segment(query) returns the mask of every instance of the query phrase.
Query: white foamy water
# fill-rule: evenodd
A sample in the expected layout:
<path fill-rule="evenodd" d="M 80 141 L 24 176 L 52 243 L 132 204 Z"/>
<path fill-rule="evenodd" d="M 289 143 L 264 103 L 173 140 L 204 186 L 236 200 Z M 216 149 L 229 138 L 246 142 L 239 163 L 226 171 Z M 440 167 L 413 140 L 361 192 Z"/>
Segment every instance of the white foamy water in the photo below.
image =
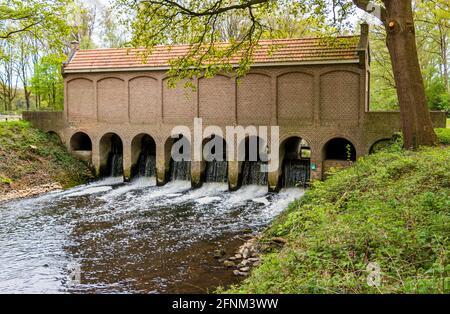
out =
<path fill-rule="evenodd" d="M 156 185 L 156 178 L 153 177 L 149 178 L 145 177 L 135 178 L 132 182 L 127 183 L 124 185 L 112 190 L 112 191 L 101 196 L 100 198 L 104 200 L 108 200 L 127 193 L 131 191 L 143 189 L 151 187 Z"/>
<path fill-rule="evenodd" d="M 61 192 L 51 193 L 35 198 L 0 204 L 0 292 L 72 292 L 76 291 L 93 292 L 177 292 L 185 284 L 189 287 L 182 291 L 190 292 L 195 277 L 195 285 L 209 289 L 211 285 L 211 268 L 203 266 L 217 261 L 213 257 L 209 260 L 215 241 L 226 246 L 244 230 L 258 231 L 265 227 L 294 200 L 302 196 L 304 191 L 300 189 L 285 189 L 277 193 L 268 193 L 267 186 L 245 186 L 234 192 L 229 192 L 227 184 L 219 183 L 204 184 L 201 188 L 192 189 L 189 181 L 175 181 L 158 188 L 154 179 L 137 179 L 125 184 L 120 178 L 109 178 Z M 77 260 L 82 264 L 84 283 L 75 287 L 66 286 L 67 265 Z M 234 279 L 229 270 L 215 270 L 213 274 Z M 239 242 L 230 253 L 237 249 Z"/>

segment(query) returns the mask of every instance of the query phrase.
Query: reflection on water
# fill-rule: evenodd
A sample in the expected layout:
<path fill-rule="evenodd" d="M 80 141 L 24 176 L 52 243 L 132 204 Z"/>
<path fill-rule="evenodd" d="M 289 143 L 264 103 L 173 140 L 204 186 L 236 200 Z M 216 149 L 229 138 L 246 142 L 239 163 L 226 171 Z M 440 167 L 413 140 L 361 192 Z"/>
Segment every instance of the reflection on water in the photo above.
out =
<path fill-rule="evenodd" d="M 260 230 L 285 208 L 290 201 L 301 196 L 304 191 L 297 189 L 282 190 L 279 194 L 267 194 L 267 187 L 257 186 L 246 186 L 235 192 L 228 192 L 226 183 L 207 183 L 201 189 L 191 190 L 189 182 L 181 181 L 172 182 L 163 187 L 156 187 L 154 178 L 141 178 L 131 183 L 124 183 L 119 178 L 109 178 L 104 180 L 62 192 L 51 193 L 35 198 L 0 204 L 0 292 L 117 293 L 185 293 L 194 292 L 201 293 L 211 291 L 219 285 L 225 285 L 236 282 L 237 278 L 218 261 L 214 259 L 213 252 L 220 247 L 231 255 L 243 241 L 241 237 L 243 229 Z M 69 265 L 80 265 L 81 279 L 80 283 L 68 281 Z"/>

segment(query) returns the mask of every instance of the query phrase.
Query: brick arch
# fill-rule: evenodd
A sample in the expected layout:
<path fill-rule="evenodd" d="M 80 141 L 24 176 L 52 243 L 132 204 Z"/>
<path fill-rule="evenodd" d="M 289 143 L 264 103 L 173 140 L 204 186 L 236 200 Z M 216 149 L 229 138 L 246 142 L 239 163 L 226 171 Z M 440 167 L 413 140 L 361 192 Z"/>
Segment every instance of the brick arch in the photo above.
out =
<path fill-rule="evenodd" d="M 235 106 L 236 80 L 233 78 L 226 75 L 218 74 L 211 78 L 203 77 L 199 78 L 198 83 L 198 103 L 199 117 L 203 118 L 205 123 L 225 124 L 233 123 L 236 117 L 235 110 Z M 220 115 L 216 114 L 220 111 Z"/>
<path fill-rule="evenodd" d="M 344 123 L 350 126 L 357 126 L 359 122 L 361 96 L 360 83 L 361 77 L 359 72 L 355 70 L 345 69 L 335 69 L 322 72 L 319 76 L 320 78 L 320 118 L 323 125 Z"/>
<path fill-rule="evenodd" d="M 128 122 L 129 118 L 128 104 L 128 100 L 126 96 L 128 94 L 126 81 L 116 76 L 105 76 L 98 80 L 97 81 L 97 107 L 98 119 L 100 122 L 113 123 L 123 123 Z"/>
<path fill-rule="evenodd" d="M 248 125 L 249 124 L 259 124 L 263 125 L 270 124 L 272 113 L 273 96 L 272 93 L 272 80 L 271 76 L 259 71 L 255 71 L 247 74 L 247 75 L 239 79 L 236 87 L 237 91 L 237 102 L 236 107 L 238 124 Z"/>
<path fill-rule="evenodd" d="M 95 90 L 94 85 L 94 81 L 88 78 L 84 77 L 76 77 L 71 79 L 66 82 L 66 108 L 68 116 L 68 120 L 71 122 L 79 122 L 83 121 L 96 120 L 97 113 L 96 108 Z"/>
<path fill-rule="evenodd" d="M 380 137 L 375 140 L 372 140 L 367 147 L 367 152 L 370 154 L 372 154 L 375 146 L 376 145 L 382 142 L 390 142 L 392 141 L 392 137 L 388 137 L 384 136 L 385 137 Z"/>
<path fill-rule="evenodd" d="M 294 123 L 311 124 L 314 118 L 314 77 L 311 73 L 300 71 L 288 71 L 277 76 L 277 118 L 280 123 Z"/>
<path fill-rule="evenodd" d="M 70 136 L 69 145 L 69 149 L 72 151 L 81 150 L 85 150 L 85 151 L 89 150 L 92 151 L 93 145 L 93 141 L 91 136 L 87 133 L 83 131 L 76 131 Z"/>
<path fill-rule="evenodd" d="M 354 140 L 347 136 L 344 136 L 336 135 L 330 137 L 326 140 L 322 142 L 322 150 L 321 148 L 322 155 L 322 159 L 325 160 L 327 159 L 326 147 L 327 149 L 328 144 L 334 140 L 344 140 L 351 144 L 353 149 L 354 149 L 354 157 L 355 161 L 356 159 L 360 154 L 360 151 L 358 147 L 355 143 L 357 143 L 358 142 Z"/>
<path fill-rule="evenodd" d="M 86 80 L 91 82 L 94 83 L 94 80 L 90 78 L 83 76 L 76 76 L 78 77 L 74 77 L 67 80 L 66 83 L 67 83 L 77 80 Z"/>
<path fill-rule="evenodd" d="M 160 116 L 160 101 L 161 95 L 158 80 L 152 76 L 148 75 L 139 75 L 133 77 L 128 80 L 128 92 L 129 112 L 130 122 L 140 124 L 151 123 L 155 123 Z"/>
<path fill-rule="evenodd" d="M 162 109 L 163 119 L 165 123 L 171 123 L 175 124 L 184 123 L 191 123 L 196 114 L 196 92 L 189 88 L 184 88 L 184 83 L 187 79 L 178 82 L 176 87 L 173 88 L 168 86 L 167 81 L 172 76 L 164 76 L 161 80 L 161 89 L 163 109 Z"/>
<path fill-rule="evenodd" d="M 131 176 L 140 175 L 146 175 L 148 174 L 140 173 L 138 165 L 139 159 L 142 157 L 141 154 L 144 149 L 149 155 L 153 156 L 153 157 L 156 162 L 156 156 L 158 147 L 155 138 L 147 132 L 143 132 L 145 133 L 140 133 L 135 135 L 132 139 L 130 144 L 131 148 Z M 156 166 L 152 173 L 156 174 Z M 146 156 L 142 158 L 147 158 L 150 156 Z"/>
<path fill-rule="evenodd" d="M 112 132 L 106 132 L 101 136 L 99 140 L 100 168 L 100 175 L 114 175 L 110 170 L 110 166 L 112 155 L 114 149 L 118 149 L 118 154 L 122 154 L 122 167 L 121 171 L 123 175 L 123 155 L 125 147 L 125 142 L 123 138 L 118 133 Z"/>

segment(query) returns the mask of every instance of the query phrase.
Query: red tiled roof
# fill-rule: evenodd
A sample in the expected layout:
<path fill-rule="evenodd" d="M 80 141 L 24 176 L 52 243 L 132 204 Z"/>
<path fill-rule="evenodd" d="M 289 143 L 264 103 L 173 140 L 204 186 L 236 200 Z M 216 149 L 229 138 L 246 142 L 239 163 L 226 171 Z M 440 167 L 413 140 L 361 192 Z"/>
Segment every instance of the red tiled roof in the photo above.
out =
<path fill-rule="evenodd" d="M 267 64 L 300 63 L 305 63 L 343 61 L 357 61 L 358 57 L 358 50 L 359 36 L 343 36 L 330 39 L 324 38 L 306 38 L 300 39 L 266 40 L 260 41 L 258 46 L 255 51 L 253 57 L 254 64 L 262 65 Z M 147 68 L 151 70 L 153 68 L 165 68 L 169 66 L 169 61 L 185 56 L 189 49 L 190 45 L 175 45 L 171 46 L 156 46 L 146 58 L 143 58 L 144 49 L 139 49 L 131 48 L 80 50 L 76 51 L 69 62 L 64 65 L 64 72 L 70 72 L 100 70 L 126 69 Z M 238 56 L 232 58 L 231 62 L 236 63 L 240 60 Z"/>

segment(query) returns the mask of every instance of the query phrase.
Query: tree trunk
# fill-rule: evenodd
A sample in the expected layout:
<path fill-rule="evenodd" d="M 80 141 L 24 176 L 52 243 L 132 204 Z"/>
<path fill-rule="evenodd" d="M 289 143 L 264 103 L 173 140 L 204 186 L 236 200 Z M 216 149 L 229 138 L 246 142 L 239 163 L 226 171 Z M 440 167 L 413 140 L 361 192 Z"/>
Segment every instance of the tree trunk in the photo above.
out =
<path fill-rule="evenodd" d="M 415 38 L 415 31 L 411 0 L 384 0 L 386 11 L 386 18 L 385 25 L 387 33 L 387 46 L 390 54 L 394 75 L 400 110 L 401 121 L 404 139 L 404 144 L 406 149 L 412 149 L 421 146 L 429 146 L 436 145 L 437 138 L 433 128 L 431 118 L 427 104 L 424 85 L 419 63 Z"/>

